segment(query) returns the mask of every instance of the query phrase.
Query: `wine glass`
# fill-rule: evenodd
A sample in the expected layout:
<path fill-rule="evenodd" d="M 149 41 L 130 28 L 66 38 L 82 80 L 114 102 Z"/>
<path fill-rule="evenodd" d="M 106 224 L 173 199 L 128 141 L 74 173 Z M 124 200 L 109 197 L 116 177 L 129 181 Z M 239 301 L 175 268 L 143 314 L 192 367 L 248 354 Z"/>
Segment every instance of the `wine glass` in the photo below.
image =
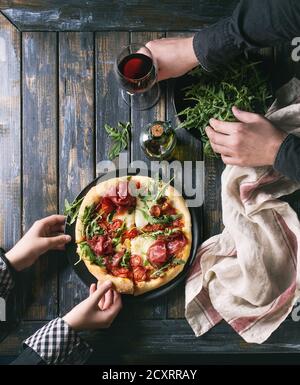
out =
<path fill-rule="evenodd" d="M 123 48 L 115 62 L 115 72 L 117 80 L 121 87 L 121 92 L 123 100 L 128 104 L 130 102 L 133 109 L 138 110 L 145 110 L 154 106 L 158 101 L 160 97 L 160 89 L 157 80 L 157 66 L 150 50 L 142 44 L 134 43 Z M 131 97 L 128 99 L 128 94 Z"/>

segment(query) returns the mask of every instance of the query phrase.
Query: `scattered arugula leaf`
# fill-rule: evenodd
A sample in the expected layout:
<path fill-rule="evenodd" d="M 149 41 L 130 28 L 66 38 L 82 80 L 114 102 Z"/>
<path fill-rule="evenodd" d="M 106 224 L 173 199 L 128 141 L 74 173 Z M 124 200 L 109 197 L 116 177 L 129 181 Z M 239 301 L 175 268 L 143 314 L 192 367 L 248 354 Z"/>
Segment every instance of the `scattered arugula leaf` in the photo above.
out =
<path fill-rule="evenodd" d="M 128 268 L 129 266 L 130 257 L 131 255 L 129 251 L 126 251 L 122 257 L 120 264 L 121 268 L 122 267 Z"/>
<path fill-rule="evenodd" d="M 111 223 L 114 215 L 116 212 L 116 210 L 114 210 L 110 212 L 107 216 L 107 222 Z"/>
<path fill-rule="evenodd" d="M 94 214 L 95 206 L 95 204 L 91 204 L 93 205 L 87 206 L 85 208 L 83 214 L 81 218 L 82 224 L 83 222 L 84 227 L 89 223 L 90 223 Z"/>
<path fill-rule="evenodd" d="M 76 199 L 71 203 L 70 204 L 66 198 L 65 200 L 65 204 L 64 215 L 70 217 L 70 222 L 68 222 L 69 225 L 73 224 L 76 220 L 78 216 L 79 212 L 80 206 L 84 198 L 84 197 L 78 200 Z"/>
<path fill-rule="evenodd" d="M 185 261 L 181 259 L 177 258 L 175 258 L 172 260 L 172 264 L 174 265 L 178 265 L 185 264 Z"/>
<path fill-rule="evenodd" d="M 199 67 L 192 71 L 190 75 L 196 78 L 196 82 L 184 90 L 185 94 L 185 100 L 191 101 L 191 105 L 177 114 L 185 120 L 176 128 L 199 129 L 205 155 L 209 157 L 217 157 L 211 146 L 205 130 L 210 118 L 214 118 L 225 121 L 236 121 L 231 109 L 234 105 L 241 109 L 251 112 L 265 113 L 267 109 L 266 102 L 271 97 L 269 88 L 269 83 L 267 78 L 262 72 L 259 66 L 260 62 L 254 62 L 250 63 L 244 60 L 238 60 L 232 64 L 225 66 L 210 73 Z"/>
<path fill-rule="evenodd" d="M 103 235 L 104 233 L 104 229 L 100 226 L 99 225 L 97 221 L 103 217 L 99 214 L 91 221 L 91 222 L 86 225 L 85 230 L 85 234 L 87 239 L 90 239 L 94 237 L 94 236 Z"/>
<path fill-rule="evenodd" d="M 186 262 L 181 259 L 177 258 L 173 258 L 167 262 L 157 270 L 154 271 L 151 275 L 151 277 L 158 278 L 156 277 L 160 277 L 164 275 L 166 270 L 171 266 L 173 265 L 177 266 L 175 265 L 186 264 L 184 263 Z"/>
<path fill-rule="evenodd" d="M 175 178 L 175 176 L 169 180 L 169 181 L 165 183 L 161 180 L 159 181 L 161 185 L 161 186 L 158 187 L 158 191 L 156 197 L 155 195 L 154 201 L 157 202 L 162 198 L 164 197 L 167 189 L 171 183 Z"/>
<path fill-rule="evenodd" d="M 81 251 L 84 256 L 85 257 L 93 264 L 95 264 L 101 267 L 104 267 L 105 265 L 105 264 L 103 256 L 96 256 L 87 242 L 83 242 L 79 244 L 79 246 Z M 80 259 L 76 264 L 80 262 L 81 258 Z"/>
<path fill-rule="evenodd" d="M 163 215 L 157 218 L 152 217 L 145 209 L 141 208 L 137 208 L 138 210 L 142 212 L 145 219 L 151 224 L 169 224 L 178 219 L 182 217 L 182 214 L 168 215 Z"/>
<path fill-rule="evenodd" d="M 119 121 L 117 127 L 113 127 L 107 124 L 103 125 L 107 133 L 112 140 L 113 142 L 108 155 L 110 160 L 112 160 L 116 158 L 122 151 L 128 147 L 129 139 L 129 131 L 131 127 L 130 121 L 126 123 L 120 122 Z"/>

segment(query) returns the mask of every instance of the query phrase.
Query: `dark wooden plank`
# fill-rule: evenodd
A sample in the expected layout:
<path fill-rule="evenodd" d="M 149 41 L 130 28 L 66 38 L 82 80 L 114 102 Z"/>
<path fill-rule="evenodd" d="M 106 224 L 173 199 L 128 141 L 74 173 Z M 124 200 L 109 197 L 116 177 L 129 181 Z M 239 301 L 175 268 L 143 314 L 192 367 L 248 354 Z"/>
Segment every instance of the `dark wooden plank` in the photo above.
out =
<path fill-rule="evenodd" d="M 94 177 L 94 50 L 94 33 L 67 33 L 59 33 L 59 151 L 59 203 L 60 211 L 63 211 L 65 197 L 71 201 Z M 74 272 L 71 266 L 64 265 L 60 277 L 59 310 L 62 315 L 84 298 L 86 297 L 88 292 L 86 286 L 82 283 Z"/>
<path fill-rule="evenodd" d="M 20 83 L 21 85 L 20 71 L 21 49 L 20 38 L 20 34 L 12 24 L 2 15 L 0 15 L 0 125 L 0 203 L 0 244 L 5 250 L 9 250 L 19 239 L 21 235 L 21 126 Z M 7 319 L 16 319 L 18 313 L 18 302 L 12 297 L 6 308 Z M 1 321 L 0 334 L 0 341 L 8 334 L 10 325 L 4 325 Z"/>
<path fill-rule="evenodd" d="M 23 59 L 23 195 L 23 230 L 27 231 L 36 220 L 57 212 L 57 86 L 56 37 L 56 32 L 35 33 L 26 33 L 22 35 Z M 53 254 L 41 258 L 34 267 L 34 274 L 26 283 L 27 302 L 32 303 L 26 310 L 25 319 L 51 319 L 57 314 L 57 271 L 56 260 Z"/>
<path fill-rule="evenodd" d="M 258 353 L 263 361 L 264 354 L 273 353 L 274 359 L 277 353 L 285 353 L 287 357 L 294 353 L 299 355 L 300 343 L 299 324 L 289 319 L 275 331 L 271 337 L 263 344 L 246 344 L 238 334 L 234 333 L 229 325 L 222 323 L 201 337 L 196 338 L 187 322 L 183 320 L 132 320 L 126 323 L 118 317 L 110 328 L 102 331 L 91 333 L 84 333 L 83 337 L 96 349 L 96 359 L 98 364 L 103 362 L 104 357 L 110 357 L 110 362 L 121 361 L 129 363 L 151 363 L 151 357 L 156 356 L 158 360 L 164 360 L 170 363 L 178 356 L 185 357 L 196 357 L 201 361 L 206 355 L 231 354 L 236 360 L 239 355 L 246 357 L 250 354 Z M 0 345 L 0 356 L 12 356 L 18 354 L 23 340 L 45 324 L 45 322 L 24 322 L 19 326 L 18 330 L 7 337 Z"/>
<path fill-rule="evenodd" d="M 160 120 L 164 121 L 166 117 L 165 92 L 164 88 L 161 88 L 161 97 L 158 103 L 153 108 L 143 111 L 134 110 L 134 105 L 131 112 L 132 126 L 131 160 L 137 160 L 144 161 L 150 167 L 150 161 L 145 156 L 140 145 L 139 138 L 141 132 L 145 127 L 148 124 L 156 120 Z M 160 318 L 164 318 L 166 313 L 166 298 L 163 297 L 141 306 L 137 306 L 136 316 L 143 319 Z M 149 32 L 133 32 L 131 35 L 131 41 L 134 42 L 145 43 L 151 40 L 160 38 L 165 36 L 165 33 Z"/>
<path fill-rule="evenodd" d="M 193 161 L 192 170 L 193 176 L 195 179 L 195 161 L 199 161 L 202 160 L 202 146 L 201 141 L 196 140 L 190 133 L 183 129 L 178 129 L 176 133 L 178 141 L 174 156 L 176 159 L 182 161 L 189 160 Z M 183 282 L 173 291 L 168 295 L 168 317 L 173 319 L 184 318 L 185 306 L 185 295 L 184 297 L 185 286 Z M 167 118 L 171 121 L 173 126 L 177 127 L 180 122 L 176 115 L 173 100 L 173 88 L 176 84 L 176 81 L 170 82 L 169 80 L 168 86 L 167 109 Z M 166 37 L 188 37 L 193 35 L 192 33 L 184 32 L 169 32 Z M 199 212 L 199 220 L 201 220 L 200 211 Z"/>
<path fill-rule="evenodd" d="M 21 233 L 21 148 L 20 135 L 21 129 L 20 94 L 20 34 L 15 28 L 4 16 L 0 15 L 0 122 L 0 183 L 1 187 L 0 192 L 0 245 L 8 251 L 20 237 Z"/>
<path fill-rule="evenodd" d="M 115 127 L 119 121 L 126 122 L 130 121 L 130 108 L 123 100 L 121 96 L 120 88 L 116 80 L 114 73 L 114 62 L 123 47 L 129 44 L 129 32 L 100 32 L 95 34 L 96 76 L 96 149 L 96 159 L 97 163 L 108 158 L 109 149 L 111 145 L 111 141 L 106 132 L 103 126 L 107 123 Z"/>
<path fill-rule="evenodd" d="M 212 1 L 204 0 L 171 0 L 157 1 L 145 0 L 138 3 L 134 0 L 129 0 L 125 2 L 115 1 L 102 1 L 92 0 L 84 3 L 78 0 L 68 1 L 48 1 L 34 0 L 28 1 L 17 0 L 13 1 L 2 1 L 1 8 L 6 15 L 22 30 L 87 30 L 91 31 L 104 30 L 151 30 L 155 31 L 174 30 L 197 30 L 201 24 L 207 22 L 212 23 L 222 17 L 229 16 L 237 3 L 237 0 L 216 0 Z"/>

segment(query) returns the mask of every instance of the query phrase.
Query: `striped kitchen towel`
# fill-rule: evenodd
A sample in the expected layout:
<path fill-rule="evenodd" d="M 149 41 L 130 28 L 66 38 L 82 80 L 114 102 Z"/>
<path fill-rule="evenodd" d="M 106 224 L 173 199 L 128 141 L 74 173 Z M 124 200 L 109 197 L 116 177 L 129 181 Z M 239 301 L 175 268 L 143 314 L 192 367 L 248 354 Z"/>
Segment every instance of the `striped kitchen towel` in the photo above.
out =
<path fill-rule="evenodd" d="M 293 182 L 269 167 L 250 168 L 246 167 L 227 166 L 222 175 L 222 201 L 224 229 L 222 233 L 211 238 L 201 245 L 186 282 L 186 318 L 197 336 L 202 335 L 224 318 L 246 342 L 263 343 L 286 318 L 300 295 L 300 225 L 297 215 L 287 203 L 278 199 L 282 196 L 287 195 L 299 189 L 300 184 Z M 290 133 L 300 136 L 300 81 L 294 78 L 277 92 L 277 98 L 266 115 L 274 124 Z"/>

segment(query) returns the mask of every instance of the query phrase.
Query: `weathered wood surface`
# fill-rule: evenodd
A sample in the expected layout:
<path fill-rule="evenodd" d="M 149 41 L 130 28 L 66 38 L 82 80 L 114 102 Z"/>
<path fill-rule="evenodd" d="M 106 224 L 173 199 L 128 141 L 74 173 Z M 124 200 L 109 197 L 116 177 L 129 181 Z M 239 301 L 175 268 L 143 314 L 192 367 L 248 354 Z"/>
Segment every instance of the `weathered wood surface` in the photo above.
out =
<path fill-rule="evenodd" d="M 109 124 L 116 128 L 118 121 L 125 122 L 130 121 L 130 108 L 122 99 L 119 85 L 117 84 L 114 72 L 114 63 L 117 56 L 123 47 L 129 45 L 129 36 L 128 32 L 101 32 L 95 34 L 95 48 L 96 66 L 95 70 L 96 82 L 96 160 L 97 164 L 101 161 L 108 159 L 109 150 L 112 143 L 104 128 L 104 124 Z M 124 151 L 130 159 L 130 151 Z"/>
<path fill-rule="evenodd" d="M 71 33 L 62 31 L 59 35 L 59 208 L 63 213 L 65 197 L 71 202 L 85 186 L 95 178 L 95 156 L 94 152 L 95 140 L 94 99 L 94 34 L 86 32 Z M 60 267 L 59 292 L 59 314 L 64 314 L 87 296 L 88 291 L 84 284 L 80 281 L 71 267 L 64 260 Z"/>
<path fill-rule="evenodd" d="M 75 0 L 71 2 L 54 0 L 45 2 L 41 0 L 21 1 L 22 0 L 9 1 L 1 0 L 0 8 L 9 19 L 22 30 L 52 30 L 59 31 L 68 30 L 72 31 L 81 30 L 97 31 L 102 30 L 150 30 L 155 31 L 178 30 L 197 30 L 201 24 L 215 22 L 221 17 L 229 16 L 237 3 L 237 0 L 172 0 L 156 1 L 150 0 L 138 1 L 134 0 L 120 1 L 100 1 L 94 0 L 86 2 Z"/>
<path fill-rule="evenodd" d="M 19 239 L 21 232 L 21 141 L 21 121 L 20 86 L 21 82 L 20 63 L 20 34 L 15 28 L 4 16 L 0 15 L 0 122 L 0 203 L 0 243 L 3 248 L 8 249 Z"/>
<path fill-rule="evenodd" d="M 21 178 L 22 171 L 21 168 L 21 100 L 20 89 L 21 81 L 20 64 L 21 54 L 20 50 L 21 42 L 21 38 L 20 34 L 12 24 L 8 22 L 4 16 L 0 14 L 0 125 L 0 246 L 7 250 L 11 248 L 20 237 L 21 233 Z M 15 319 L 18 315 L 19 302 L 16 304 L 15 298 L 12 298 L 8 305 L 7 314 L 7 319 Z M 7 325 L 3 328 L 0 321 L 0 341 L 8 332 Z"/>
<path fill-rule="evenodd" d="M 139 145 L 139 135 L 144 126 L 155 119 L 170 119 L 175 127 L 178 123 L 174 115 L 171 82 L 162 85 L 163 96 L 157 106 L 149 111 L 139 112 L 129 108 L 122 100 L 113 73 L 113 62 L 121 47 L 134 40 L 143 41 L 165 36 L 163 32 L 100 32 L 23 33 L 21 54 L 20 34 L 4 18 L 0 18 L 0 39 L 5 36 L 7 61 L 0 60 L 0 78 L 5 87 L 0 88 L 0 144 L 4 144 L 0 153 L 0 229 L 1 245 L 8 248 L 20 237 L 23 208 L 25 231 L 35 219 L 56 211 L 62 212 L 65 198 L 71 200 L 96 176 L 96 164 L 107 158 L 110 143 L 103 127 L 105 123 L 115 124 L 119 121 L 132 121 L 131 144 L 127 152 L 129 159 L 149 162 L 144 156 Z M 146 304 L 127 304 L 111 329 L 90 336 L 99 351 L 98 362 L 102 362 L 101 347 L 107 347 L 106 362 L 163 362 L 171 362 L 179 354 L 184 355 L 186 362 L 203 354 L 228 353 L 290 353 L 299 352 L 300 337 L 298 324 L 289 318 L 264 345 L 245 344 L 224 322 L 201 338 L 196 338 L 184 318 L 184 284 L 167 296 Z M 0 345 L 0 356 L 13 356 L 17 354 L 22 339 L 35 331 L 41 324 L 35 320 L 41 319 L 43 324 L 49 318 L 64 313 L 87 296 L 87 289 L 73 272 L 62 253 L 56 257 L 44 258 L 35 270 L 31 293 L 32 305 L 23 317 L 27 320 Z M 202 235 L 205 239 L 221 231 L 220 175 L 223 167 L 220 161 L 206 160 L 205 197 L 202 222 Z M 185 131 L 178 131 L 179 142 L 173 158 L 180 160 L 202 160 L 201 144 Z M 275 56 L 278 65 L 289 68 L 288 77 L 299 70 L 299 65 L 286 62 L 287 52 L 278 50 Z M 22 131 L 21 126 L 20 97 L 21 61 L 23 82 Z M 299 195 L 292 199 L 294 207 L 298 210 Z M 14 79 L 9 85 L 6 79 Z M 168 32 L 168 36 L 179 35 Z M 24 164 L 21 170 L 21 156 Z M 116 345 L 119 353 L 116 357 Z"/>
<path fill-rule="evenodd" d="M 195 182 L 196 173 L 195 166 L 195 161 L 203 161 L 202 144 L 184 129 L 178 129 L 176 133 L 178 141 L 176 148 L 175 147 L 174 159 L 181 161 L 182 166 L 186 160 L 192 161 L 192 168 L 188 171 L 193 173 L 193 181 Z M 184 318 L 185 308 L 184 281 L 174 290 L 168 295 L 167 302 L 167 317 L 173 319 Z M 169 81 L 167 87 L 167 97 L 166 118 L 171 121 L 173 128 L 177 127 L 180 122 L 176 115 L 176 113 L 173 101 L 173 87 L 175 86 L 175 82 Z M 183 32 L 179 33 L 175 32 L 168 32 L 166 37 L 188 37 L 193 35 L 187 32 Z M 203 224 L 201 220 L 201 210 L 200 208 L 199 213 L 200 228 L 202 228 Z M 199 174 L 197 178 L 201 178 Z"/>
<path fill-rule="evenodd" d="M 23 97 L 23 123 L 23 221 L 23 231 L 25 232 L 31 227 L 35 220 L 57 212 L 57 92 L 57 60 L 56 33 L 22 33 L 22 49 L 23 87 L 22 91 Z M 56 253 L 49 253 L 48 256 L 44 256 L 34 265 L 33 272 L 24 279 L 23 293 L 26 293 L 25 308 L 26 312 L 24 316 L 27 319 L 51 319 L 57 315 L 57 278 Z M 47 274 L 47 280 L 43 279 Z"/>
<path fill-rule="evenodd" d="M 288 355 L 300 352 L 300 336 L 298 323 L 289 319 L 275 331 L 268 341 L 263 344 L 246 344 L 241 337 L 232 331 L 231 327 L 224 322 L 220 324 L 199 339 L 195 337 L 190 327 L 185 320 L 132 320 L 126 323 L 122 322 L 121 318 L 117 318 L 109 330 L 95 333 L 85 333 L 84 336 L 96 350 L 97 363 L 101 363 L 106 356 L 117 361 L 126 360 L 130 363 L 150 363 L 148 357 L 159 356 L 172 362 L 172 358 L 178 355 L 182 357 L 192 355 L 200 360 L 203 355 L 224 353 L 247 356 L 254 353 L 284 353 Z M 45 324 L 45 322 L 25 322 L 19 325 L 18 330 L 10 335 L 0 346 L 0 356 L 13 356 L 17 354 L 23 339 Z"/>

